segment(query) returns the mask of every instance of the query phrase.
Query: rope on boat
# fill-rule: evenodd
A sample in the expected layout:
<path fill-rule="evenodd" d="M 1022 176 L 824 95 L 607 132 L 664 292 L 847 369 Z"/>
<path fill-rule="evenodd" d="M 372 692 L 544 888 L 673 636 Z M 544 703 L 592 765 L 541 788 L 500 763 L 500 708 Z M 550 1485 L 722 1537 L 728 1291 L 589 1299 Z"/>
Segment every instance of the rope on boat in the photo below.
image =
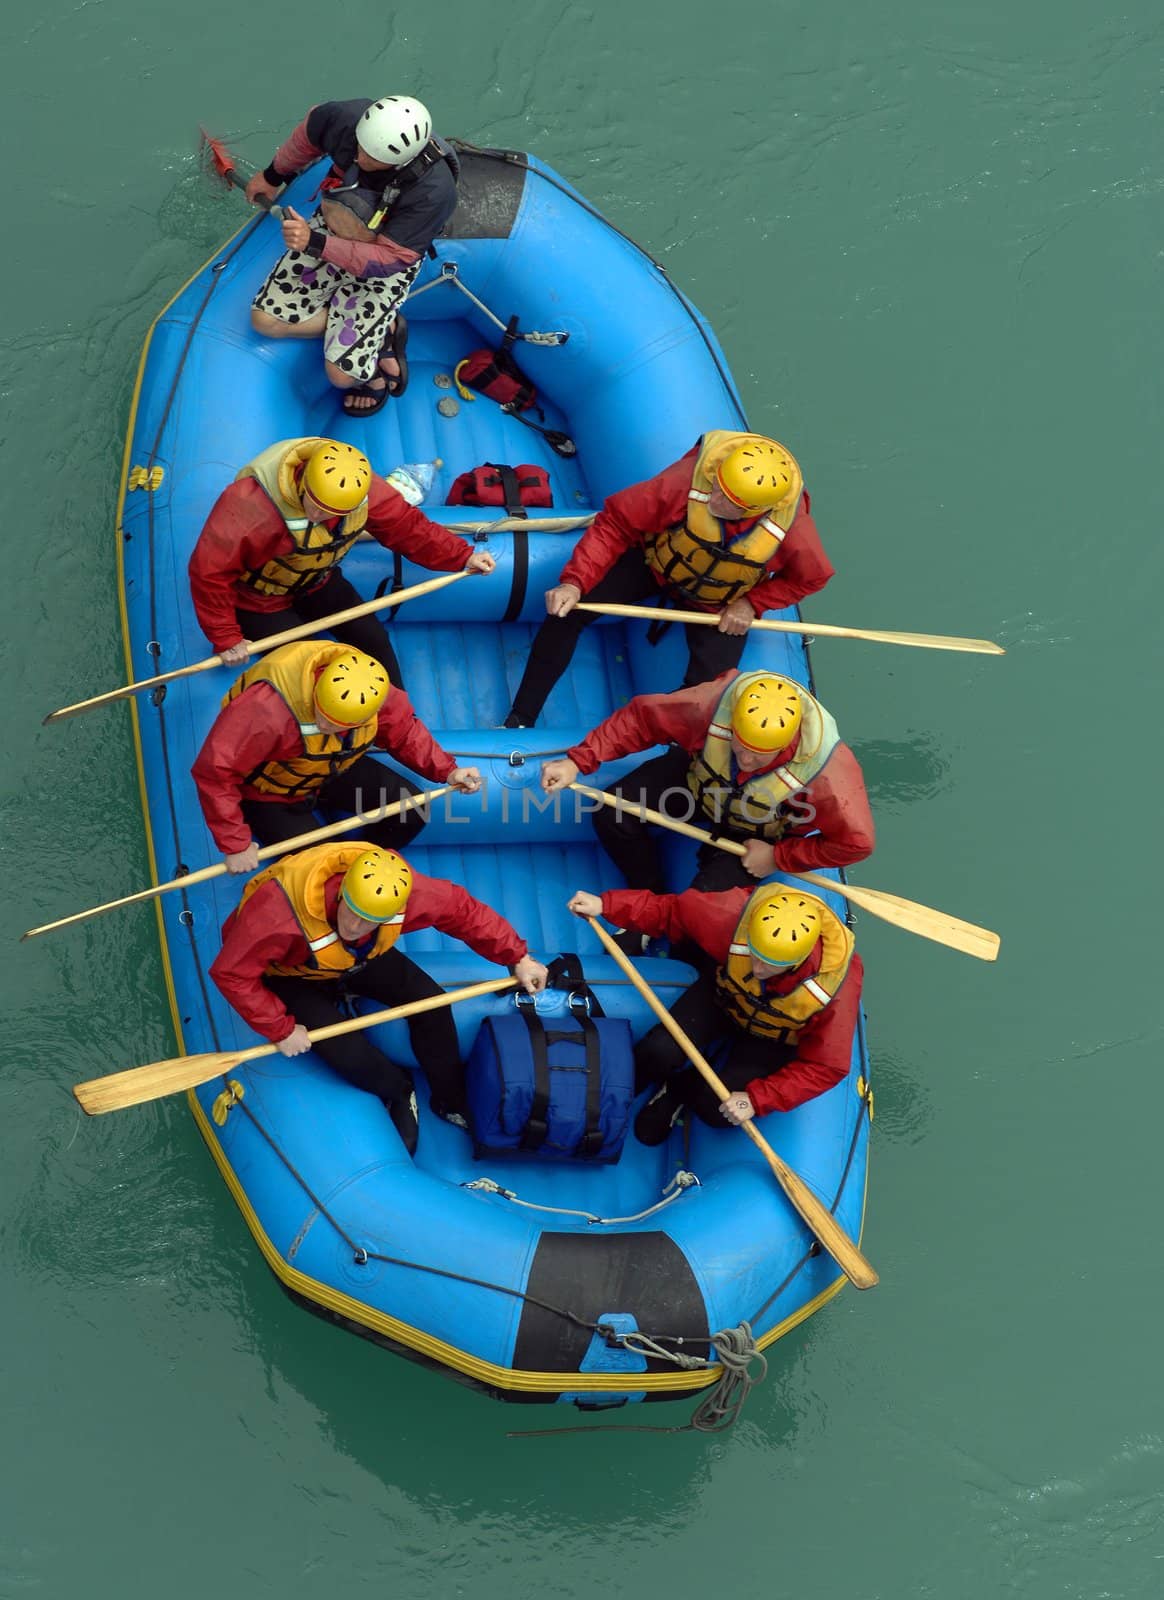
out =
<path fill-rule="evenodd" d="M 712 1337 L 715 1358 L 695 1357 L 684 1352 L 665 1350 L 647 1335 L 631 1332 L 616 1336 L 613 1341 L 646 1356 L 668 1361 L 684 1370 L 694 1370 L 719 1364 L 723 1370 L 720 1379 L 700 1400 L 687 1423 L 669 1427 L 641 1424 L 583 1425 L 535 1430 L 509 1431 L 508 1438 L 550 1437 L 563 1434 L 626 1431 L 671 1434 L 688 1432 L 717 1433 L 729 1430 L 738 1419 L 751 1389 L 764 1380 L 768 1370 L 767 1358 L 755 1343 L 751 1325 L 745 1321 L 733 1328 L 722 1329 Z"/>
<path fill-rule="evenodd" d="M 752 1388 L 766 1377 L 768 1369 L 767 1359 L 754 1342 L 751 1326 L 744 1320 L 736 1328 L 722 1330 L 714 1336 L 716 1356 L 724 1372 L 715 1387 L 701 1399 L 692 1415 L 690 1427 L 693 1431 L 712 1433 L 725 1431 L 731 1428 L 737 1420 Z"/>
<path fill-rule="evenodd" d="M 663 1198 L 648 1208 L 631 1216 L 607 1218 L 579 1209 L 550 1206 L 522 1199 L 513 1191 L 505 1188 L 487 1176 L 463 1182 L 460 1186 L 468 1190 L 496 1195 L 516 1205 L 557 1215 L 578 1217 L 595 1226 L 617 1225 L 636 1222 L 652 1215 L 664 1208 L 689 1188 L 702 1186 L 699 1178 L 689 1170 L 679 1170 L 662 1191 Z"/>

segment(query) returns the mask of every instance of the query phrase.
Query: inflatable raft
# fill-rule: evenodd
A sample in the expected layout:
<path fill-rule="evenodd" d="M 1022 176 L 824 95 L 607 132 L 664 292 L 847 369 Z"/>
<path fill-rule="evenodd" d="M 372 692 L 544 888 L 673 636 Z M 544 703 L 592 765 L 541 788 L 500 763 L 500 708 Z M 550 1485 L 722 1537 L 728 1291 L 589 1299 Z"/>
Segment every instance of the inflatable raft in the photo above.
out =
<path fill-rule="evenodd" d="M 232 1073 L 239 1095 L 220 1078 L 189 1095 L 199 1128 L 266 1261 L 293 1299 L 343 1326 L 505 1399 L 597 1406 L 691 1394 L 721 1378 L 714 1335 L 746 1323 L 762 1349 L 821 1307 L 843 1284 L 742 1132 L 695 1126 L 648 1150 L 630 1136 L 616 1166 L 475 1158 L 465 1133 L 433 1117 L 419 1083 L 421 1134 L 416 1160 L 409 1160 L 381 1103 L 336 1078 L 317 1058 L 271 1056 Z M 484 462 L 540 463 L 551 475 L 555 515 L 581 515 L 680 456 L 706 428 L 746 426 L 740 401 L 710 327 L 656 264 L 533 157 L 465 150 L 459 210 L 408 300 L 411 379 L 406 395 L 366 420 L 345 416 L 323 374 L 318 343 L 260 341 L 248 324 L 249 301 L 282 245 L 276 221 L 257 214 L 178 294 L 152 326 L 139 368 L 125 456 L 118 534 L 128 675 L 143 678 L 206 657 L 187 588 L 186 561 L 213 500 L 243 464 L 276 439 L 321 433 L 358 444 L 382 473 L 403 462 L 443 460 L 425 511 L 446 523 L 505 515 L 442 506 L 453 477 Z M 500 731 L 544 603 L 577 532 L 488 533 L 497 571 L 411 603 L 393 615 L 392 634 L 414 705 L 445 748 L 483 770 L 485 794 L 441 808 L 408 853 L 421 871 L 460 881 L 511 921 L 541 959 L 575 950 L 608 1015 L 628 1018 L 637 1038 L 651 1022 L 643 1002 L 566 904 L 574 889 L 618 886 L 587 819 L 568 805 L 543 809 L 538 768 L 633 694 L 677 686 L 685 663 L 681 629 L 650 645 L 643 622 L 603 622 L 589 630 L 534 730 Z M 188 771 L 234 672 L 226 667 L 183 680 L 132 707 L 154 881 L 217 862 Z M 793 1113 L 765 1119 L 763 1133 L 857 1239 L 863 1222 L 869 1126 L 868 1064 L 859 1032 L 848 1080 Z M 224 1050 L 256 1043 L 207 978 L 240 883 L 226 877 L 156 901 L 175 1029 L 183 1051 Z M 569 334 L 567 342 L 518 345 L 519 362 L 537 384 L 547 426 L 570 435 L 578 451 L 567 457 L 484 396 L 468 403 L 448 381 L 458 361 L 499 335 L 482 306 L 527 328 Z M 447 987 L 498 975 L 498 969 L 432 930 L 406 937 L 401 947 Z M 363 596 L 427 576 L 370 543 L 357 546 L 344 568 Z M 796 636 L 753 636 L 744 659 L 811 684 L 808 657 Z M 671 1004 L 695 973 L 675 959 L 643 958 L 639 970 Z M 514 1002 L 494 995 L 453 1011 L 466 1055 L 484 1017 Z M 672 888 L 691 881 L 694 845 L 668 840 Z M 376 1034 L 392 1058 L 413 1063 L 403 1022 Z M 319 172 L 293 183 L 289 201 L 306 214 Z M 589 780 L 606 787 L 644 755 Z"/>

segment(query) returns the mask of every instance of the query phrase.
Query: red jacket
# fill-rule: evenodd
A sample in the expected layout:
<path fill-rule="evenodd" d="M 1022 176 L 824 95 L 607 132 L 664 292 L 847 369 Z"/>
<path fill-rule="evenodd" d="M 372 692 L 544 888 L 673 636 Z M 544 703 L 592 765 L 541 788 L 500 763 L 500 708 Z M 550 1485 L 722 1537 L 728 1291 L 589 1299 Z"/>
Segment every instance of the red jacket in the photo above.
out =
<path fill-rule="evenodd" d="M 845 980 L 830 1003 L 806 1022 L 799 1035 L 795 1059 L 768 1076 L 751 1080 L 745 1088 L 759 1116 L 793 1109 L 840 1083 L 849 1072 L 863 979 L 862 959 L 854 951 Z M 726 962 L 733 936 L 751 891 L 744 887 L 718 893 L 688 890 L 681 894 L 657 896 L 648 891 L 606 891 L 602 896 L 603 916 L 615 926 L 629 926 L 651 936 L 693 940 L 721 966 Z M 820 968 L 819 944 L 812 957 L 796 969 L 768 981 L 773 994 L 786 993 Z"/>
<path fill-rule="evenodd" d="M 260 569 L 272 557 L 290 552 L 294 547 L 281 515 L 256 479 L 248 478 L 232 482 L 219 496 L 196 543 L 188 568 L 195 610 L 202 629 L 217 652 L 240 642 L 243 636 L 236 621 L 236 608 L 259 613 L 292 609 L 289 596 L 262 596 L 238 582 L 244 571 Z M 472 544 L 431 521 L 377 474 L 372 474 L 366 530 L 387 548 L 399 552 L 418 565 L 441 571 L 462 571 L 472 553 Z"/>
<path fill-rule="evenodd" d="M 585 595 L 608 573 L 620 556 L 631 548 L 642 547 L 646 536 L 685 521 L 693 468 L 698 452 L 698 445 L 655 477 L 610 496 L 574 550 L 558 581 L 577 585 Z M 810 513 L 809 495 L 804 493 L 787 535 L 770 559 L 767 577 L 746 594 L 757 615 L 792 606 L 808 595 L 821 590 L 834 574 Z M 716 606 L 700 606 L 684 599 L 684 608 L 716 610 Z M 751 524 L 740 523 L 741 532 Z"/>
<path fill-rule="evenodd" d="M 255 683 L 220 711 L 191 770 L 205 818 L 218 848 L 226 855 L 247 849 L 252 833 L 243 818 L 241 806 L 243 800 L 294 804 L 297 799 L 260 792 L 244 781 L 250 773 L 266 762 L 291 760 L 303 754 L 303 741 L 289 707 L 270 683 Z M 438 745 L 417 716 L 403 688 L 392 686 L 378 716 L 377 746 L 409 768 L 441 783 L 456 766 L 456 760 Z M 367 809 L 378 803 L 370 795 Z"/>
<path fill-rule="evenodd" d="M 230 915 L 223 926 L 223 946 L 210 969 L 211 977 L 230 1004 L 254 1030 L 275 1043 L 287 1037 L 297 1025 L 293 1016 L 261 979 L 271 966 L 306 964 L 310 951 L 281 884 L 272 880 L 262 886 Z M 428 926 L 457 937 L 482 957 L 508 967 L 525 957 L 528 947 L 507 921 L 454 882 L 425 876 L 414 871 L 412 888 L 406 906 L 402 934 Z M 329 923 L 334 927 L 342 875 L 337 873 L 325 886 L 325 901 Z"/>
<path fill-rule="evenodd" d="M 860 765 L 850 748 L 842 742 L 836 746 L 822 771 L 806 788 L 789 797 L 789 832 L 774 845 L 775 869 L 788 873 L 847 865 L 865 859 L 874 849 L 875 831 Z M 667 742 L 693 754 L 701 750 L 721 696 L 738 673 L 734 668 L 709 682 L 669 693 L 637 696 L 591 731 L 580 744 L 566 752 L 584 774 L 593 773 L 602 763 Z M 779 753 L 778 761 L 790 760 L 797 741 Z M 811 818 L 804 808 L 812 807 Z"/>

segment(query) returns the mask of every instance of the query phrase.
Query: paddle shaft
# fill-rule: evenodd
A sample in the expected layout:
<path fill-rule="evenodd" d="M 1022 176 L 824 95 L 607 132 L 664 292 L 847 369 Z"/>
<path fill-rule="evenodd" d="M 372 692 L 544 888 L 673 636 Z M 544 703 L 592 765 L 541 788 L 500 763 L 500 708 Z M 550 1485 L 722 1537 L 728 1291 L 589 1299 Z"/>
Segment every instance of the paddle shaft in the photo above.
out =
<path fill-rule="evenodd" d="M 904 930 L 985 961 L 996 961 L 1000 946 L 999 936 L 992 931 L 922 904 L 879 890 L 853 886 L 827 878 L 813 871 L 803 870 L 783 875 L 800 879 L 837 894 L 873 915 Z M 745 846 L 737 841 L 716 836 L 705 830 L 669 817 L 654 809 L 574 781 L 569 787 L 613 809 L 629 811 L 640 818 L 740 857 L 745 856 Z"/>
<path fill-rule="evenodd" d="M 848 1277 L 862 1290 L 878 1283 L 878 1275 L 830 1212 L 793 1170 L 775 1152 L 750 1119 L 739 1125 L 761 1152 L 792 1205 Z M 722 1102 L 728 1101 L 729 1091 L 702 1054 L 596 918 L 587 916 L 587 921 L 608 953 L 617 963 L 650 1007 L 657 1018 Z"/>
<path fill-rule="evenodd" d="M 463 535 L 487 535 L 494 532 L 519 531 L 562 532 L 576 530 L 590 526 L 596 514 L 592 513 L 584 516 L 553 518 L 505 518 L 494 521 L 459 522 L 443 524 L 446 531 Z M 358 537 L 361 541 L 370 540 L 374 537 L 363 531 Z"/>
<path fill-rule="evenodd" d="M 284 217 L 284 208 L 265 195 L 258 195 L 253 203 L 264 210 L 281 223 Z M 229 183 L 245 193 L 247 181 L 240 176 L 233 166 L 222 171 Z"/>
<path fill-rule="evenodd" d="M 575 781 L 568 786 L 584 796 L 597 800 L 611 809 L 627 811 L 646 821 L 659 825 L 705 844 L 711 844 L 724 851 L 742 858 L 745 854 L 745 845 L 738 841 L 715 836 L 708 831 L 677 819 L 673 819 L 650 807 Z"/>
<path fill-rule="evenodd" d="M 422 596 L 444 587 L 470 575 L 463 571 L 446 574 L 385 596 L 359 604 L 315 621 L 301 624 L 266 638 L 249 643 L 249 659 L 283 645 L 305 638 L 312 638 L 339 625 Z M 70 717 L 104 704 L 126 698 L 137 693 L 224 665 L 221 655 L 214 655 L 199 662 L 146 679 L 137 681 L 81 702 L 55 710 L 43 719 L 45 724 Z"/>
<path fill-rule="evenodd" d="M 313 1044 L 359 1031 L 395 1020 L 400 1020 L 449 1006 L 464 1000 L 494 993 L 516 986 L 517 980 L 512 977 L 501 979 L 486 980 L 463 988 L 410 1002 L 400 1006 L 340 1021 L 308 1032 Z M 239 1064 L 276 1053 L 277 1045 L 268 1043 L 239 1053 L 235 1058 Z"/>
<path fill-rule="evenodd" d="M 97 1115 L 139 1104 L 189 1089 L 236 1069 L 240 1064 L 276 1053 L 279 1046 L 268 1043 L 239 1052 L 202 1053 L 158 1062 L 74 1085 L 73 1094 L 88 1115 Z M 330 1024 L 310 1032 L 309 1037 L 315 1043 L 501 991 L 514 986 L 518 980 L 508 977 L 489 980 L 384 1010 Z"/>
<path fill-rule="evenodd" d="M 862 629 L 819 623 L 794 622 L 762 618 L 751 623 L 751 629 L 817 637 L 847 638 L 921 648 L 999 655 L 1005 654 L 1005 650 L 992 641 L 959 637 Z M 602 615 L 643 618 L 653 621 L 718 626 L 720 613 L 703 612 L 611 603 L 601 604 L 579 601 L 575 609 Z"/>
<path fill-rule="evenodd" d="M 262 861 L 288 852 L 301 850 L 356 829 L 361 826 L 386 820 L 402 812 L 420 808 L 450 792 L 451 785 L 444 785 L 377 809 L 322 826 L 309 832 L 263 846 L 258 850 L 258 859 Z M 26 931 L 21 937 L 22 941 L 94 918 L 116 909 L 156 898 L 175 889 L 185 889 L 224 875 L 229 869 L 221 862 L 169 881 Z"/>

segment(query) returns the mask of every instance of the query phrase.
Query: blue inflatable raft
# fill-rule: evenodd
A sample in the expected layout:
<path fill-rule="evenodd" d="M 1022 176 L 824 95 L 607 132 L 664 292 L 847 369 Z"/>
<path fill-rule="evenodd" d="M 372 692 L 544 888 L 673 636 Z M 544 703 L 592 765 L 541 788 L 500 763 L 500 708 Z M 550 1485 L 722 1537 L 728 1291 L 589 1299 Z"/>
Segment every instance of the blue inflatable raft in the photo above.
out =
<path fill-rule="evenodd" d="M 809 1316 L 843 1285 L 745 1136 L 699 1124 L 648 1150 L 631 1137 L 617 1166 L 474 1158 L 466 1134 L 432 1117 L 422 1091 L 419 1154 L 409 1160 L 380 1101 L 343 1083 L 316 1058 L 273 1055 L 236 1070 L 239 1098 L 219 1078 L 189 1096 L 199 1128 L 268 1264 L 294 1299 L 346 1327 L 503 1398 L 596 1406 L 687 1395 L 720 1379 L 714 1335 L 747 1322 L 763 1348 Z M 380 470 L 439 457 L 444 462 L 425 511 L 447 523 L 505 515 L 442 506 L 453 477 L 484 462 L 539 463 L 551 474 L 555 515 L 581 515 L 680 456 L 706 428 L 745 426 L 741 404 L 710 326 L 650 259 L 533 157 L 467 150 L 458 212 L 409 299 L 411 381 L 405 396 L 367 420 L 345 417 L 323 373 L 318 343 L 261 341 L 249 328 L 248 303 L 282 246 L 276 222 L 258 214 L 200 271 L 154 322 L 142 357 L 127 441 L 118 532 L 128 673 L 139 679 L 206 657 L 185 577 L 190 551 L 215 498 L 243 464 L 276 439 L 322 434 L 357 443 Z M 628 1018 L 637 1038 L 651 1022 L 642 1000 L 565 904 L 573 890 L 618 884 L 585 816 L 539 806 L 538 767 L 636 692 L 673 688 L 682 678 L 685 645 L 677 628 L 653 648 L 640 621 L 591 627 L 535 730 L 499 732 L 544 604 L 577 532 L 489 533 L 497 570 L 402 607 L 391 627 L 412 700 L 443 746 L 487 775 L 485 793 L 437 813 L 409 854 L 421 871 L 460 881 L 514 924 L 541 958 L 577 951 L 608 1015 Z M 132 708 L 155 882 L 217 862 L 188 771 L 233 674 L 226 668 L 183 680 Z M 855 1239 L 862 1232 L 868 1145 L 868 1065 L 859 1035 L 847 1081 L 793 1113 L 765 1119 L 762 1130 Z M 183 1052 L 249 1047 L 256 1042 L 207 978 L 240 884 L 226 877 L 156 902 L 175 1027 Z M 547 414 L 578 446 L 569 459 L 483 396 L 468 404 L 447 381 L 460 359 L 499 336 L 481 305 L 530 329 L 569 333 L 568 343 L 517 347 Z M 406 937 L 402 947 L 447 987 L 499 975 L 459 943 L 430 931 Z M 427 576 L 371 543 L 357 546 L 344 568 L 364 596 Z M 767 665 L 809 684 L 809 662 L 798 637 L 751 639 L 743 666 Z M 642 959 L 639 970 L 671 1004 L 695 973 L 675 959 Z M 513 1004 L 497 995 L 453 1011 L 466 1054 L 484 1016 Z M 672 888 L 691 881 L 694 846 L 669 839 Z M 401 1022 L 376 1035 L 392 1058 L 413 1062 Z M 319 172 L 293 184 L 289 202 L 307 213 Z M 606 787 L 641 755 L 590 780 Z M 619 1338 L 636 1329 L 665 1357 Z"/>

